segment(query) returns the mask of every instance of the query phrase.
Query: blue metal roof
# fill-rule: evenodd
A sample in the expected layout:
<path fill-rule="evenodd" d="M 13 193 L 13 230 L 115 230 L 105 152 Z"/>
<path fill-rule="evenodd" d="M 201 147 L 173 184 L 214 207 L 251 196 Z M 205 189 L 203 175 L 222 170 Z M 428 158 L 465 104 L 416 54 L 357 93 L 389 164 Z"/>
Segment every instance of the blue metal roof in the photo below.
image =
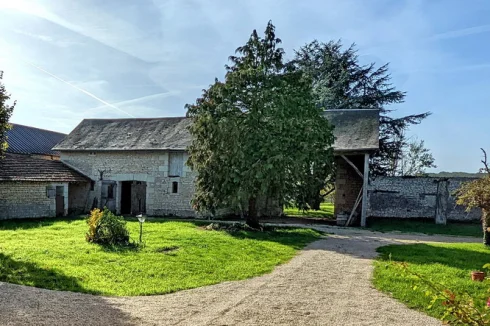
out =
<path fill-rule="evenodd" d="M 17 124 L 11 124 L 12 126 L 11 130 L 7 131 L 7 141 L 8 145 L 7 152 L 12 153 L 27 154 L 59 155 L 59 152 L 54 151 L 51 149 L 65 138 L 66 134 L 36 128 Z"/>

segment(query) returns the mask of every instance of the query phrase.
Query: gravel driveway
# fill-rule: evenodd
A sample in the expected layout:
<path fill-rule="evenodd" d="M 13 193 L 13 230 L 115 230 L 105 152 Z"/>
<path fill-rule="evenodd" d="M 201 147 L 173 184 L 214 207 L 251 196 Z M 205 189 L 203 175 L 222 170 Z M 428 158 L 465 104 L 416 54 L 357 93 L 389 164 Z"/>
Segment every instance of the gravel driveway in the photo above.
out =
<path fill-rule="evenodd" d="M 270 274 L 243 281 L 228 282 L 165 295 L 141 297 L 104 297 L 68 292 L 60 292 L 9 284 L 0 282 L 0 325 L 292 325 L 442 325 L 439 321 L 407 308 L 402 304 L 372 288 L 370 279 L 373 268 L 371 259 L 376 256 L 375 249 L 380 246 L 393 243 L 424 242 L 479 242 L 474 238 L 466 238 L 380 233 L 361 230 L 330 227 L 314 227 L 333 234 L 310 245 L 288 263 L 278 267 Z"/>

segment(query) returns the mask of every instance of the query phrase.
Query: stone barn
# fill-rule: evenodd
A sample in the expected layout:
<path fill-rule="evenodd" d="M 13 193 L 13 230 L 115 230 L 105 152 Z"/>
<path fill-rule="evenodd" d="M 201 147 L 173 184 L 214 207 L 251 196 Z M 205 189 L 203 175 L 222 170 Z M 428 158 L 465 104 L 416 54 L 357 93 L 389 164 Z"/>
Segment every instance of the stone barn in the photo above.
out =
<path fill-rule="evenodd" d="M 89 186 L 91 180 L 63 164 L 59 159 L 59 153 L 51 150 L 54 145 L 63 139 L 66 135 L 54 132 L 21 125 L 13 124 L 13 128 L 7 132 L 7 141 L 9 146 L 4 157 L 0 159 L 0 219 L 29 218 L 64 216 L 74 209 L 83 210 L 85 194 L 79 190 Z"/>
<path fill-rule="evenodd" d="M 93 184 L 88 194 L 86 210 L 96 207 L 106 207 L 120 214 L 137 214 L 142 213 L 155 216 L 173 215 L 184 217 L 196 216 L 191 206 L 191 201 L 194 191 L 194 181 L 195 175 L 186 164 L 188 156 L 186 149 L 190 143 L 190 135 L 187 129 L 191 119 L 181 118 L 117 119 L 85 119 L 60 143 L 53 149 L 60 152 L 62 162 L 90 178 Z"/>
<path fill-rule="evenodd" d="M 187 128 L 191 122 L 187 117 L 173 118 L 123 119 L 85 119 L 61 142 L 53 149 L 61 153 L 61 162 L 92 179 L 92 186 L 88 194 L 86 210 L 96 207 L 106 207 L 120 214 L 144 214 L 157 216 L 171 215 L 184 217 L 196 215 L 190 204 L 194 191 L 194 180 L 196 175 L 186 164 L 188 156 L 186 149 L 190 144 L 191 138 Z M 352 216 L 365 216 L 365 205 L 366 187 L 369 170 L 369 154 L 378 149 L 379 110 L 330 110 L 325 113 L 326 118 L 335 126 L 334 133 L 336 138 L 334 148 L 337 167 L 336 214 L 344 214 L 354 212 Z M 281 215 L 282 209 L 265 205 L 260 211 L 268 210 Z"/>
<path fill-rule="evenodd" d="M 344 110 L 327 110 L 324 115 L 334 126 L 334 134 L 335 138 L 334 149 L 336 171 L 335 192 L 335 201 L 334 215 L 340 221 L 342 220 L 347 225 L 351 225 L 356 220 L 360 220 L 361 226 L 366 226 L 368 202 L 369 167 L 369 158 L 372 153 L 379 149 L 379 110 L 365 109 L 348 109 Z"/>

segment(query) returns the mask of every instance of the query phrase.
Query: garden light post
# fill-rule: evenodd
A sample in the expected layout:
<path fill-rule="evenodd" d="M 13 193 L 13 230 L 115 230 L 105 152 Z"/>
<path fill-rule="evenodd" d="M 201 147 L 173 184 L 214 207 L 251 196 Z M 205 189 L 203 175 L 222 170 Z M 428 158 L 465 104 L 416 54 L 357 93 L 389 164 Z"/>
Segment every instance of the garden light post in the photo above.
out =
<path fill-rule="evenodd" d="M 142 236 L 143 224 L 145 221 L 146 217 L 141 214 L 139 215 L 137 215 L 137 216 L 140 226 L 139 242 L 141 243 L 142 241 Z"/>

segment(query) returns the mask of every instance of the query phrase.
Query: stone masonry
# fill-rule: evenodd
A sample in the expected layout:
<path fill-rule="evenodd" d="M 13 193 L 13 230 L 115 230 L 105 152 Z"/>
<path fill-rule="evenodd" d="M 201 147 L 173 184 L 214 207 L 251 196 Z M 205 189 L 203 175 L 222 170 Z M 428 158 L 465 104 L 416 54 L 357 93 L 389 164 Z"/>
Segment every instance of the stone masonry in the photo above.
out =
<path fill-rule="evenodd" d="M 336 176 L 336 184 L 335 201 L 334 216 L 345 213 L 350 214 L 363 184 L 363 180 L 347 162 L 341 156 L 335 156 Z M 348 156 L 348 157 L 362 173 L 363 170 L 364 155 Z M 360 214 L 361 206 L 360 204 L 355 213 Z"/>
<path fill-rule="evenodd" d="M 161 216 L 172 215 L 184 217 L 196 215 L 191 206 L 191 200 L 194 193 L 194 185 L 195 175 L 185 163 L 188 157 L 187 153 L 183 153 L 183 161 L 182 174 L 177 177 L 169 177 L 169 152 L 160 150 L 148 151 L 99 151 L 95 152 L 79 151 L 63 151 L 61 155 L 62 162 L 84 174 L 94 180 L 94 189 L 88 192 L 85 209 L 89 210 L 94 202 L 95 197 L 101 206 L 102 182 L 114 181 L 116 185 L 114 201 L 116 212 L 120 214 L 121 204 L 121 190 L 123 181 L 140 181 L 146 183 L 146 214 L 153 216 Z M 174 188 L 177 182 L 177 193 Z"/>
<path fill-rule="evenodd" d="M 370 180 L 370 185 L 368 193 L 369 199 L 368 212 L 368 216 L 374 217 L 397 218 L 428 218 L 435 219 L 438 215 L 438 223 L 444 224 L 445 220 L 452 221 L 468 221 L 479 220 L 481 216 L 481 212 L 476 209 L 470 212 L 466 212 L 464 207 L 456 205 L 454 193 L 463 183 L 473 180 L 466 178 L 446 178 L 424 177 L 377 177 Z"/>
<path fill-rule="evenodd" d="M 31 218 L 52 217 L 56 216 L 56 207 L 55 196 L 48 197 L 47 189 L 56 189 L 56 186 L 63 186 L 64 205 L 65 209 L 64 215 L 67 215 L 68 199 L 68 183 L 34 182 L 29 182 L 24 181 L 20 182 L 1 182 L 0 191 L 0 219 Z"/>

